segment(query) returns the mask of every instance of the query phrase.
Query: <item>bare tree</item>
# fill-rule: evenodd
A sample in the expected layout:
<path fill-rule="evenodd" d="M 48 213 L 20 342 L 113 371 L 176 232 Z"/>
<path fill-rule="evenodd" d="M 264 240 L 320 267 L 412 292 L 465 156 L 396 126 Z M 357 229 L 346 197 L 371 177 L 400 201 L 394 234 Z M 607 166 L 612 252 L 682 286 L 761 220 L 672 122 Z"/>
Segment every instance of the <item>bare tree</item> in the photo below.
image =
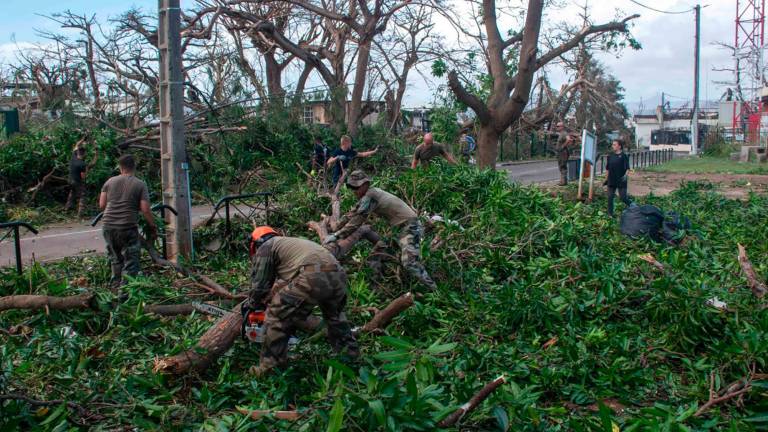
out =
<path fill-rule="evenodd" d="M 529 0 L 522 31 L 508 33 L 510 37 L 504 38 L 498 24 L 496 0 L 482 0 L 477 10 L 480 14 L 478 22 L 482 22 L 480 41 L 492 87 L 488 96 L 483 100 L 468 89 L 455 69 L 448 74 L 448 84 L 458 100 L 471 108 L 476 114 L 479 125 L 478 144 L 478 162 L 481 167 L 495 169 L 500 134 L 520 118 L 529 101 L 533 81 L 536 71 L 576 47 L 588 38 L 594 38 L 604 34 L 628 33 L 627 22 L 637 17 L 637 15 L 600 25 L 585 25 L 578 32 L 562 35 L 562 42 L 543 53 L 539 53 L 540 35 L 544 5 L 544 0 Z"/>

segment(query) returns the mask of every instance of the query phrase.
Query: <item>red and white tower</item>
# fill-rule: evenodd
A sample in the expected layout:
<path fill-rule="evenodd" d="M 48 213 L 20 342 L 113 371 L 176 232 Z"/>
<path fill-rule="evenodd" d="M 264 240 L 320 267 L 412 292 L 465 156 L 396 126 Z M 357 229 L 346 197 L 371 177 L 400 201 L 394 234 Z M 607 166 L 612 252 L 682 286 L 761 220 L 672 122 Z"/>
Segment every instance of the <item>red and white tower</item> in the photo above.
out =
<path fill-rule="evenodd" d="M 763 54 L 765 23 L 765 0 L 736 0 L 735 43 L 734 47 L 735 75 L 736 86 L 735 91 L 735 99 L 739 102 L 734 110 L 733 127 L 748 131 L 748 140 L 754 142 L 758 139 L 761 120 L 762 106 L 766 105 L 761 102 L 762 90 L 765 85 L 765 81 Z"/>

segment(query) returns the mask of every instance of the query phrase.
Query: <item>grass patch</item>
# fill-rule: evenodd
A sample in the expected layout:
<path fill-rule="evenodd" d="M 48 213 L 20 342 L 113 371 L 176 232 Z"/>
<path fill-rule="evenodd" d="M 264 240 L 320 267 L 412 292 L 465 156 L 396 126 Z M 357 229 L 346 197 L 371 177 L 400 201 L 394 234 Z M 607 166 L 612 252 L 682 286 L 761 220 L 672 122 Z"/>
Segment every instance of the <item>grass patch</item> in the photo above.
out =
<path fill-rule="evenodd" d="M 684 157 L 686 158 L 675 159 L 665 164 L 646 168 L 644 171 L 669 173 L 708 173 L 731 174 L 768 174 L 768 164 L 764 164 L 752 162 L 741 162 L 733 161 L 727 158 L 717 157 Z"/>

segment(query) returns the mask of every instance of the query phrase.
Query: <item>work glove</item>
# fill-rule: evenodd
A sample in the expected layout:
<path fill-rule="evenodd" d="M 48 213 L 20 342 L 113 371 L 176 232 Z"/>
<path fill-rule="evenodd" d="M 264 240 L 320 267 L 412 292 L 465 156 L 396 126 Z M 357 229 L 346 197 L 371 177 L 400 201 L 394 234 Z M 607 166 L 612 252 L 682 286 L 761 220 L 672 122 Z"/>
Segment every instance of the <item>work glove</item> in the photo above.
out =
<path fill-rule="evenodd" d="M 323 245 L 328 244 L 334 242 L 338 240 L 337 236 L 334 234 L 333 234 L 326 236 L 326 237 L 323 241 Z"/>
<path fill-rule="evenodd" d="M 336 158 L 340 161 L 345 161 L 350 160 L 348 159 L 350 158 L 345 155 L 341 155 Z"/>

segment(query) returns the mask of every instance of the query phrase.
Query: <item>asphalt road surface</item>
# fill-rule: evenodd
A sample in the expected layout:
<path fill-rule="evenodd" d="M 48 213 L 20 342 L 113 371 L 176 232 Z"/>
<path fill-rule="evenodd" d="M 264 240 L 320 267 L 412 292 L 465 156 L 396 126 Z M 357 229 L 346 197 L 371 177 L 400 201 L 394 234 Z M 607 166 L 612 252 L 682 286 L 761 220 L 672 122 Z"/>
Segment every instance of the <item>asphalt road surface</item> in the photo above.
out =
<path fill-rule="evenodd" d="M 36 236 L 22 227 L 20 231 L 22 236 L 21 241 L 22 260 L 25 266 L 34 260 L 40 262 L 54 261 L 66 257 L 105 252 L 105 244 L 101 232 L 101 225 L 90 227 L 90 221 L 84 221 L 50 226 L 40 230 Z M 13 234 L 11 234 L 0 243 L 0 267 L 15 266 L 15 255 Z M 192 225 L 202 223 L 210 217 L 213 209 L 209 206 L 193 206 L 192 211 Z M 6 235 L 3 231 L 0 236 Z"/>
<path fill-rule="evenodd" d="M 507 170 L 510 181 L 517 182 L 523 184 L 528 184 L 541 183 L 559 180 L 559 172 L 556 160 L 546 160 L 542 161 L 517 163 L 506 163 L 498 164 L 496 168 Z"/>

